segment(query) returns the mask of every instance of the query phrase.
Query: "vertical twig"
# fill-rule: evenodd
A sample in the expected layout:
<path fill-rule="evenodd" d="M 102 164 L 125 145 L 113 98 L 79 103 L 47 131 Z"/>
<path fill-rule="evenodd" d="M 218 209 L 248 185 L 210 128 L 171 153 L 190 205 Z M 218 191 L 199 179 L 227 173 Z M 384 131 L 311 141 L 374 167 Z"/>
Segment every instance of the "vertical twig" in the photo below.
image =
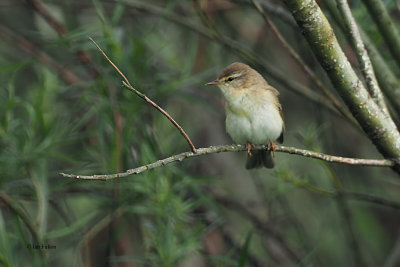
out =
<path fill-rule="evenodd" d="M 387 97 L 386 100 L 391 103 L 399 117 L 400 113 L 400 83 L 393 71 L 389 66 L 367 34 L 363 30 L 361 27 L 359 29 L 361 37 L 367 50 L 369 55 L 377 78 L 380 86 L 383 92 Z M 343 22 L 342 17 L 339 13 L 337 9 L 335 0 L 325 0 L 323 4 L 327 9 L 329 13 L 333 18 L 335 22 L 340 28 L 344 32 L 347 30 Z M 344 35 L 348 38 L 350 36 Z"/>
<path fill-rule="evenodd" d="M 350 40 L 356 52 L 357 57 L 363 74 L 367 85 L 367 88 L 371 96 L 381 109 L 384 112 L 389 116 L 390 116 L 389 112 L 387 107 L 381 90 L 376 79 L 373 67 L 370 59 L 360 35 L 356 21 L 352 15 L 351 10 L 348 4 L 347 0 L 336 0 L 338 8 L 341 14 L 346 27 L 346 33 L 350 35 Z"/>

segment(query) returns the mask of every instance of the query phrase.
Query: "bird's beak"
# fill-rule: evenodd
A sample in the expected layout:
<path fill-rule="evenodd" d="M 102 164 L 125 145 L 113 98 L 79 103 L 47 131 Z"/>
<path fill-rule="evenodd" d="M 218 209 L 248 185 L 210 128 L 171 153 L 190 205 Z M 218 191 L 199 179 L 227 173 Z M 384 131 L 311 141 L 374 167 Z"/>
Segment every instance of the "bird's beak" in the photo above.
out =
<path fill-rule="evenodd" d="M 222 84 L 222 82 L 218 80 L 216 80 L 206 83 L 206 85 L 218 85 Z"/>

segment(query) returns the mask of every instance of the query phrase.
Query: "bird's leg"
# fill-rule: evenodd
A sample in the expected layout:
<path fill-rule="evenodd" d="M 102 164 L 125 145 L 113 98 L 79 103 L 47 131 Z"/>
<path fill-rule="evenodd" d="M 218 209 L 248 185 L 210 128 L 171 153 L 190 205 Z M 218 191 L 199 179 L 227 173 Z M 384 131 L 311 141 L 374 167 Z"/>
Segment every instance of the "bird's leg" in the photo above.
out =
<path fill-rule="evenodd" d="M 269 149 L 272 151 L 273 158 L 275 156 L 276 148 L 276 144 L 274 142 L 270 141 L 268 145 Z"/>
<path fill-rule="evenodd" d="M 245 144 L 245 148 L 246 146 L 248 156 L 250 157 L 252 156 L 251 149 L 255 148 L 254 147 L 254 143 L 253 145 L 252 143 L 247 141 Z"/>

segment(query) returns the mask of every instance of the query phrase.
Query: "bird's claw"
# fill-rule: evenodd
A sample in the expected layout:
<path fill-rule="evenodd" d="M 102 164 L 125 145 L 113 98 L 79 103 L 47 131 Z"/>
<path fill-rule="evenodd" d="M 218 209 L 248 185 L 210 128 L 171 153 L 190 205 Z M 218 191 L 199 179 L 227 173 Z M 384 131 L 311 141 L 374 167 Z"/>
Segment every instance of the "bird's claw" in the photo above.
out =
<path fill-rule="evenodd" d="M 275 157 L 276 148 L 276 144 L 274 142 L 270 141 L 268 145 L 269 148 L 272 152 L 273 157 Z"/>
<path fill-rule="evenodd" d="M 255 148 L 254 147 L 254 144 L 250 143 L 251 142 L 246 142 L 245 147 L 246 147 L 248 156 L 250 157 L 252 156 L 251 149 Z"/>

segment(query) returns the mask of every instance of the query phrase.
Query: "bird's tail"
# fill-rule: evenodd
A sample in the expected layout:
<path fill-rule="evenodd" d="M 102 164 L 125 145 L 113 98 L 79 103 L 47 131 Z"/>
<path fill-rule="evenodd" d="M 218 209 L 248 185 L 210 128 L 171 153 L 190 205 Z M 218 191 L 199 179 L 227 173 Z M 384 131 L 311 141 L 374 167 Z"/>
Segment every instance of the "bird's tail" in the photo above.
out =
<path fill-rule="evenodd" d="M 246 164 L 246 169 L 248 169 L 259 168 L 263 166 L 267 168 L 273 168 L 274 166 L 274 161 L 272 157 L 272 153 L 271 151 L 259 150 L 255 150 L 257 151 L 252 151 L 252 156 L 248 156 Z"/>

